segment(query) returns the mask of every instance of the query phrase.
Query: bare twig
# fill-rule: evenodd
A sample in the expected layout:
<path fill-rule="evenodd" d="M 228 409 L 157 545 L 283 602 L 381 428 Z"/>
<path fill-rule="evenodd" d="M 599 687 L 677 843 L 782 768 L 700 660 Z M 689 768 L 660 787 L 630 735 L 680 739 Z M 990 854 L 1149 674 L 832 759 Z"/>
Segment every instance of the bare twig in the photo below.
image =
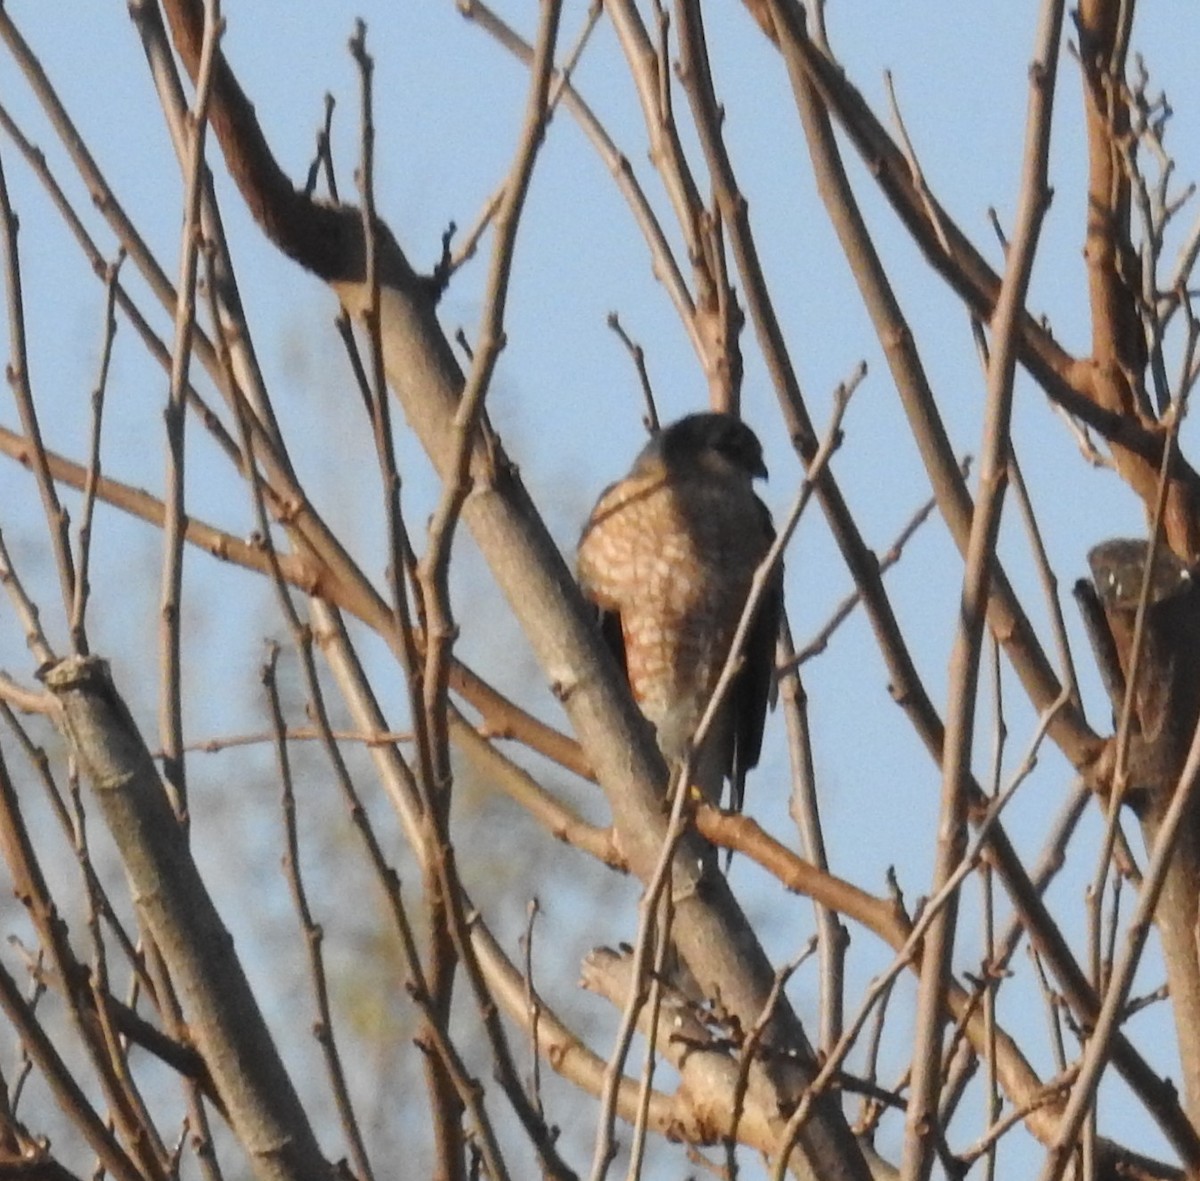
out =
<path fill-rule="evenodd" d="M 63 605 L 69 611 L 74 596 L 75 574 L 69 539 L 69 516 L 59 500 L 48 467 L 32 388 L 26 341 L 26 321 L 18 244 L 18 218 L 11 205 L 3 165 L 0 160 L 0 235 L 4 240 L 5 274 L 9 327 L 10 357 L 6 370 L 6 377 L 14 395 L 23 430 L 31 445 L 31 465 L 36 478 L 57 568 Z"/>
<path fill-rule="evenodd" d="M 821 871 L 829 870 L 820 813 L 807 707 L 807 696 L 793 657 L 790 625 L 784 611 L 781 616 L 777 650 L 781 666 L 788 670 L 779 676 L 779 693 L 785 715 L 793 786 L 789 798 L 789 813 L 799 832 L 806 857 Z M 844 967 L 848 937 L 835 912 L 817 903 L 815 907 L 820 959 L 820 1050 L 828 1054 L 841 1036 L 844 1019 L 845 988 Z"/>
<path fill-rule="evenodd" d="M 1063 8 L 1061 0 L 1047 0 L 1042 10 L 1030 80 L 1026 141 L 1015 230 L 992 323 L 994 343 L 988 375 L 988 395 L 980 462 L 980 493 L 971 522 L 958 629 L 950 665 L 949 710 L 942 766 L 943 778 L 939 844 L 933 879 L 934 894 L 945 889 L 966 844 L 968 785 L 974 736 L 974 714 L 981 641 L 986 618 L 1005 487 L 1017 337 L 1042 222 L 1050 197 L 1047 181 L 1049 142 Z M 913 1070 L 901 1174 L 902 1181 L 924 1181 L 931 1169 L 935 1129 L 932 1117 L 941 1080 L 938 1054 L 956 925 L 956 900 L 952 900 L 931 926 L 925 945 L 913 1047 Z"/>
<path fill-rule="evenodd" d="M 636 369 L 645 405 L 644 424 L 648 433 L 653 434 L 659 430 L 659 422 L 654 395 L 645 363 L 645 354 L 643 348 L 630 337 L 622 325 L 616 312 L 610 312 L 607 318 L 608 327 L 617 335 L 628 352 Z"/>
<path fill-rule="evenodd" d="M 350 1095 L 345 1072 L 335 1035 L 323 949 L 323 929 L 313 916 L 303 878 L 294 788 L 287 746 L 285 722 L 277 684 L 278 647 L 272 645 L 262 671 L 262 679 L 271 714 L 280 784 L 286 846 L 283 865 L 305 941 L 317 1015 L 314 1031 L 323 1053 L 327 1076 L 357 1176 L 365 1181 L 373 1181 L 374 1175 Z"/>
<path fill-rule="evenodd" d="M 105 1168 L 119 1181 L 143 1181 L 143 1172 L 126 1154 L 106 1124 L 94 1109 L 66 1063 L 36 1017 L 32 1007 L 23 996 L 8 971 L 0 964 L 0 1008 L 19 1035 L 24 1049 L 40 1071 L 62 1109 L 70 1115 L 72 1126 L 82 1134 Z M 20 1092 L 17 1088 L 11 1100 L 14 1111 L 19 1101 Z"/>
<path fill-rule="evenodd" d="M 941 210 L 933 199 L 928 187 L 913 144 L 910 138 L 902 116 L 895 91 L 893 74 L 888 70 L 883 74 L 890 110 L 910 172 L 912 183 L 919 197 L 925 213 L 942 249 L 949 253 L 950 246 L 943 221 Z"/>
<path fill-rule="evenodd" d="M 27 644 L 40 666 L 46 666 L 56 659 L 42 628 L 39 609 L 26 591 L 14 567 L 1 531 L 0 534 L 0 582 L 6 590 L 24 630 Z"/>
<path fill-rule="evenodd" d="M 725 1140 L 726 1166 L 730 1177 L 737 1177 L 735 1153 L 738 1127 L 743 1114 L 751 1066 L 760 1049 L 770 1019 L 787 983 L 795 972 L 817 947 L 817 941 L 814 937 L 800 953 L 776 972 L 775 984 L 760 1018 L 746 1034 L 740 1048 L 737 1074 L 730 1105 L 731 1115 L 731 1129 Z"/>
<path fill-rule="evenodd" d="M 778 671 L 781 676 L 792 667 L 797 668 L 825 651 L 834 633 L 862 601 L 862 591 L 856 588 L 841 601 L 821 628 L 790 660 L 782 664 Z M 881 576 L 899 562 L 908 543 L 929 518 L 936 506 L 936 497 L 930 497 L 910 518 L 878 561 L 878 569 Z M 971 457 L 966 455 L 959 465 L 964 478 L 970 473 Z"/>
<path fill-rule="evenodd" d="M 88 467 L 79 525 L 75 591 L 71 611 L 70 626 L 73 650 L 80 655 L 86 655 L 88 651 L 85 621 L 88 598 L 90 591 L 88 576 L 91 544 L 91 531 L 101 463 L 101 428 L 104 399 L 116 330 L 115 308 L 119 270 L 125 253 L 119 252 L 116 261 L 108 266 L 106 274 L 107 294 L 104 321 L 104 332 L 98 378 L 91 395 L 92 416 Z"/>
<path fill-rule="evenodd" d="M 168 399 L 164 414 L 167 464 L 164 512 L 159 641 L 161 665 L 159 728 L 164 751 L 163 774 L 175 813 L 186 828 L 188 817 L 182 714 L 183 672 L 181 647 L 185 494 L 185 409 L 196 309 L 196 287 L 200 260 L 201 204 L 205 170 L 205 136 L 214 62 L 223 28 L 218 0 L 206 0 L 204 37 L 194 109 L 189 113 L 188 161 L 186 167 L 180 271 L 175 312 L 175 334 Z"/>
<path fill-rule="evenodd" d="M 338 188 L 335 170 L 333 165 L 331 140 L 333 115 L 336 104 L 335 96 L 327 92 L 324 97 L 324 117 L 322 125 L 318 130 L 315 155 L 310 167 L 304 193 L 311 195 L 315 190 L 318 176 L 323 176 L 330 199 L 335 205 L 339 203 Z"/>
<path fill-rule="evenodd" d="M 603 1181 L 616 1154 L 615 1126 L 619 1085 L 640 1014 L 649 992 L 651 1020 L 656 1022 L 661 993 L 651 969 L 652 963 L 661 969 L 670 940 L 669 920 L 663 922 L 664 895 L 671 883 L 673 861 L 678 843 L 684 832 L 685 803 L 689 795 L 692 754 L 690 750 L 671 777 L 670 792 L 671 807 L 667 838 L 662 846 L 656 871 L 647 884 L 639 905 L 638 934 L 634 945 L 631 986 L 628 991 L 620 1025 L 607 1064 L 596 1123 L 596 1132 L 589 1181 Z"/>

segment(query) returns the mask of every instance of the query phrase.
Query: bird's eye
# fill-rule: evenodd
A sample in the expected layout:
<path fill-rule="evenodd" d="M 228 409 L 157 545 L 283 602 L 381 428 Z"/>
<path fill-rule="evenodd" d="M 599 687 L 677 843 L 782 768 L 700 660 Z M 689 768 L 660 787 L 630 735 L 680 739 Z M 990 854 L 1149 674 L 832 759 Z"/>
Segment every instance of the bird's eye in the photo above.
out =
<path fill-rule="evenodd" d="M 743 465 L 752 459 L 749 449 L 744 445 L 744 441 L 733 432 L 729 432 L 720 439 L 719 448 L 722 455 L 730 462 L 736 465 Z"/>
<path fill-rule="evenodd" d="M 726 458 L 732 461 L 737 461 L 741 451 L 738 440 L 734 432 L 726 430 L 715 440 L 715 449 Z"/>

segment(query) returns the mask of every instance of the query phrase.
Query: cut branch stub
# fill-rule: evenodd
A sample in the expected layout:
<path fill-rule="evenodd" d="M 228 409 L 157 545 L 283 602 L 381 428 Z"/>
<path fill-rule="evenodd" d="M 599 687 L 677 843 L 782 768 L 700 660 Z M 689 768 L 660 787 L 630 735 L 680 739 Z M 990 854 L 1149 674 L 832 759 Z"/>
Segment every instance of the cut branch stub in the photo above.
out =
<path fill-rule="evenodd" d="M 1161 832 L 1170 827 L 1170 812 L 1176 792 L 1188 790 L 1181 781 L 1200 711 L 1200 682 L 1195 675 L 1200 651 L 1200 594 L 1192 569 L 1161 545 L 1151 554 L 1151 541 L 1114 539 L 1093 549 L 1089 555 L 1098 599 L 1119 669 L 1116 710 L 1119 717 L 1130 681 L 1133 689 L 1128 745 L 1126 798 L 1138 816 L 1147 850 L 1157 849 Z M 1193 802 L 1177 834 L 1155 911 L 1176 1028 L 1186 1109 L 1194 1122 L 1200 1112 L 1200 968 L 1196 940 L 1200 886 L 1200 811 Z M 1151 563 L 1139 652 L 1135 651 L 1134 632 L 1148 559 Z"/>
<path fill-rule="evenodd" d="M 1200 655 L 1200 595 L 1189 567 L 1162 545 L 1154 553 L 1143 631 L 1142 649 L 1136 670 L 1129 766 L 1132 804 L 1148 803 L 1147 796 L 1163 800 L 1174 787 L 1200 710 L 1200 687 L 1194 674 Z M 1095 588 L 1120 671 L 1120 681 L 1112 685 L 1114 712 L 1119 714 L 1133 659 L 1135 622 L 1150 542 L 1142 540 L 1114 539 L 1093 547 L 1088 556 Z"/>

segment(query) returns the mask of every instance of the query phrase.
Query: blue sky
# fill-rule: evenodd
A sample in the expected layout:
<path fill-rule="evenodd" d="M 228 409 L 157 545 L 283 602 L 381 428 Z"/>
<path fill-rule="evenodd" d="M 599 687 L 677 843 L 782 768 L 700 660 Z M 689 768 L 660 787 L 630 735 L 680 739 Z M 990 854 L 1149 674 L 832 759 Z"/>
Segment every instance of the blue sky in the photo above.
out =
<path fill-rule="evenodd" d="M 564 551 L 601 486 L 621 473 L 642 442 L 640 395 L 632 365 L 604 320 L 613 310 L 643 347 L 664 419 L 700 407 L 706 394 L 700 369 L 611 178 L 565 112 L 558 114 L 540 158 L 518 243 L 505 350 L 488 400 L 489 411 Z M 418 266 L 432 265 L 448 221 L 467 227 L 507 171 L 519 130 L 526 83 L 522 68 L 445 2 L 288 4 L 277 0 L 225 0 L 226 48 L 280 159 L 297 179 L 307 167 L 327 90 L 338 98 L 334 140 L 345 193 L 357 153 L 357 75 L 345 46 L 356 16 L 365 16 L 376 66 L 377 204 Z M 732 152 L 797 370 L 818 424 L 827 416 L 831 390 L 865 358 L 871 370 L 851 407 L 835 469 L 870 543 L 881 551 L 929 491 L 879 350 L 815 191 L 779 59 L 735 2 L 710 6 L 708 34 Z M 998 266 L 988 207 L 1010 226 L 1017 195 L 1034 5 L 857 2 L 828 5 L 833 48 L 885 123 L 887 69 L 931 189 Z M 886 674 L 864 620 L 855 617 L 806 673 L 830 852 L 837 872 L 876 892 L 893 863 L 911 899 L 927 890 L 939 777 L 886 693 Z M 382 529 L 369 445 L 333 328 L 333 296 L 264 243 L 212 155 L 255 342 L 291 449 L 320 509 L 347 535 L 367 568 L 382 576 Z M 134 29 L 120 2 L 79 4 L 71 14 L 41 0 L 9 0 L 6 8 L 30 41 L 128 211 L 170 272 L 177 268 L 181 186 Z M 49 444 L 77 458 L 86 448 L 86 401 L 95 373 L 103 298 L 16 152 L 0 142 L 10 192 L 20 215 L 35 389 Z M 1141 509 L 1112 473 L 1088 468 L 1039 391 L 1020 379 L 1013 432 L 1065 597 L 1097 540 L 1142 532 Z M 186 722 L 195 736 L 237 732 L 255 712 L 261 636 L 283 634 L 267 589 L 200 556 L 189 559 L 190 670 L 222 690 L 193 698 Z M 977 448 L 984 388 L 965 315 L 920 258 L 854 158 L 850 169 L 960 453 Z M 1085 351 L 1089 329 L 1081 252 L 1084 161 L 1077 68 L 1068 55 L 1059 82 L 1051 181 L 1055 192 L 1030 297 L 1069 349 Z M 132 679 L 153 666 L 159 537 L 151 530 L 100 514 L 93 628 Z M 932 523 L 888 582 L 922 670 L 942 707 L 961 567 L 941 525 Z M 162 487 L 161 414 L 167 379 L 146 362 L 128 326 L 120 330 L 106 417 L 105 470 L 139 485 Z M 1194 64 L 1200 17 L 1194 5 L 1143 5 L 1135 43 L 1178 110 L 1170 133 L 1183 181 L 1194 177 L 1200 132 Z M 466 541 L 456 590 L 464 654 L 494 681 L 527 695 L 540 676 Z M 645 134 L 612 31 L 602 20 L 576 78 L 669 224 L 669 213 L 646 157 Z M 798 643 L 818 629 L 850 584 L 822 521 L 811 511 L 788 554 L 789 613 Z M 767 498 L 778 515 L 790 503 L 803 476 L 786 440 L 751 332 L 746 333 L 745 414 L 763 437 L 772 477 Z M 196 513 L 241 534 L 253 528 L 248 497 L 196 429 L 191 434 L 189 502 Z M 49 158 L 108 252 L 113 245 L 7 56 L 0 57 L 0 97 Z M 1035 849 L 1070 780 L 1065 762 L 1048 750 L 1038 777 L 1015 801 L 1012 831 L 1019 847 Z M 0 528 L 32 567 L 44 534 L 27 474 L 0 463 Z M 778 955 L 788 956 L 808 937 L 809 910 L 791 903 L 780 923 L 778 892 L 738 865 L 733 872 Z M 776 725 L 763 768 L 750 787 L 750 810 L 788 842 L 782 726 Z M 457 276 L 441 306 L 444 327 L 474 333 L 487 266 L 483 256 Z M 436 492 L 415 445 L 400 439 L 407 515 L 417 537 Z M 1002 542 L 1009 571 L 1043 632 L 1046 617 L 1022 532 L 1010 518 Z M 31 669 L 12 618 L 0 632 L 0 667 L 27 680 Z M 1033 720 L 1007 683 L 1012 765 L 1024 750 Z M 857 989 L 887 958 L 860 935 L 851 964 Z M 1081 917 L 1087 854 L 1056 895 Z M 526 36 L 535 25 L 532 0 L 496 4 Z M 1092 675 L 1085 685 L 1092 724 L 1106 730 L 1108 709 Z M 572 44 L 585 5 L 567 3 L 562 44 Z M 1065 601 L 1079 665 L 1090 663 L 1071 602 Z M 64 649 L 66 632 L 47 592 L 46 626 Z M 812 980 L 796 985 L 798 1007 L 812 1006 Z M 274 836 L 266 820 L 249 840 L 269 848 Z M 557 718 L 548 692 L 532 689 L 540 710 Z M 606 938 L 632 935 L 631 909 Z M 152 683 L 132 690 L 152 712 Z M 987 763 L 986 722 L 976 765 Z"/>

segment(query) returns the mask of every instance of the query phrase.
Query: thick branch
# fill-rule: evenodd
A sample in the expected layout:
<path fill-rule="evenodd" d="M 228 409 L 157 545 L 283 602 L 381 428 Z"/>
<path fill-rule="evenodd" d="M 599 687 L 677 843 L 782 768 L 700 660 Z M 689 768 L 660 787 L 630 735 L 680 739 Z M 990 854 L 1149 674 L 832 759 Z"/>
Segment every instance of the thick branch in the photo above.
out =
<path fill-rule="evenodd" d="M 334 1170 L 325 1160 L 262 1017 L 226 930 L 202 881 L 150 755 L 102 660 L 91 657 L 66 659 L 48 671 L 45 682 L 62 707 L 61 727 L 93 790 L 122 859 L 138 909 L 175 981 L 194 1037 L 257 1176 L 265 1181 L 330 1181 Z"/>

